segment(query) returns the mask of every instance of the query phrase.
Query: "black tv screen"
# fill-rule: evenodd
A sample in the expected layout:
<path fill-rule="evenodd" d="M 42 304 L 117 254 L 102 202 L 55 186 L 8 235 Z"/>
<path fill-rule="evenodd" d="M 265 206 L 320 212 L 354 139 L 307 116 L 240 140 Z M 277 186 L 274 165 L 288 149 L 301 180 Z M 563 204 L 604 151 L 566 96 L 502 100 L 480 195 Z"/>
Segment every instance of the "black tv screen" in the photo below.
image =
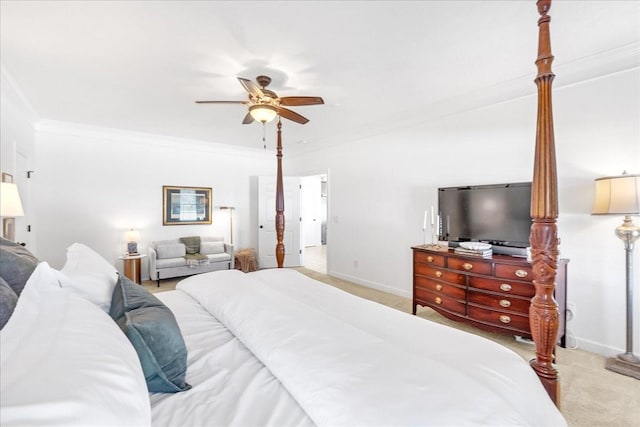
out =
<path fill-rule="evenodd" d="M 456 242 L 463 241 L 480 241 L 498 245 L 525 248 L 529 246 L 529 236 L 531 224 L 530 210 L 531 198 L 531 182 L 502 184 L 438 188 L 438 212 L 440 216 L 440 239 Z"/>

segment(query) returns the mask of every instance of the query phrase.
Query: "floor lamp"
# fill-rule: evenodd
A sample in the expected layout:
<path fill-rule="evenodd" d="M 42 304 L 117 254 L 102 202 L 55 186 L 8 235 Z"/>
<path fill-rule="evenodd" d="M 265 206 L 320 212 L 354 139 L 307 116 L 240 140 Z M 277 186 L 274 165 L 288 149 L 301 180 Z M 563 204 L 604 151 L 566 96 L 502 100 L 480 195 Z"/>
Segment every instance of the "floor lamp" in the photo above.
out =
<path fill-rule="evenodd" d="M 626 290 L 627 294 L 626 309 L 627 313 L 626 322 L 627 326 L 626 345 L 626 351 L 615 358 L 608 358 L 606 364 L 607 369 L 618 373 L 640 379 L 640 358 L 633 353 L 633 277 L 633 253 L 634 243 L 640 235 L 640 228 L 632 223 L 631 215 L 640 215 L 640 175 L 628 175 L 625 171 L 624 175 L 600 178 L 595 180 L 596 187 L 593 214 L 610 214 L 625 215 L 622 225 L 616 228 L 615 233 L 624 243 L 626 255 Z"/>
<path fill-rule="evenodd" d="M 220 206 L 219 209 L 222 210 L 229 210 L 230 230 L 230 244 L 233 244 L 233 212 L 235 208 L 231 206 Z"/>

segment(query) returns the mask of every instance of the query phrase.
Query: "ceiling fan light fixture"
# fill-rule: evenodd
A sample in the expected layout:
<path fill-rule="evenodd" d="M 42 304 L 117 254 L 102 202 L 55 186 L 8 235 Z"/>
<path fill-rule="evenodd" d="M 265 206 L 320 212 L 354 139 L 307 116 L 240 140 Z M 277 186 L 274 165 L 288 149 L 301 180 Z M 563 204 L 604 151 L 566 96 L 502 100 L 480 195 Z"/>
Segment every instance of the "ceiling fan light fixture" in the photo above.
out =
<path fill-rule="evenodd" d="M 254 119 L 255 120 L 260 122 L 265 123 L 272 121 L 276 117 L 277 113 L 276 108 L 270 105 L 265 104 L 263 105 L 254 105 L 249 108 L 249 112 Z"/>

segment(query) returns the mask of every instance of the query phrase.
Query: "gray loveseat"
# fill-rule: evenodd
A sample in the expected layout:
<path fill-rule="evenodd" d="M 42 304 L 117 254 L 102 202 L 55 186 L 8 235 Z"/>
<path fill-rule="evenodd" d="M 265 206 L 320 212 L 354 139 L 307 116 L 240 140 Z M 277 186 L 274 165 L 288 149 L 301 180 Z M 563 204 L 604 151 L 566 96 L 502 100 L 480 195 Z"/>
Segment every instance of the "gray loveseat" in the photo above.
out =
<path fill-rule="evenodd" d="M 187 247 L 180 239 L 164 240 L 151 242 L 148 249 L 149 265 L 149 275 L 151 280 L 156 280 L 158 285 L 161 279 L 192 275 L 211 271 L 234 268 L 234 246 L 224 242 L 222 237 L 201 236 L 199 252 L 201 260 L 189 260 L 187 254 Z"/>

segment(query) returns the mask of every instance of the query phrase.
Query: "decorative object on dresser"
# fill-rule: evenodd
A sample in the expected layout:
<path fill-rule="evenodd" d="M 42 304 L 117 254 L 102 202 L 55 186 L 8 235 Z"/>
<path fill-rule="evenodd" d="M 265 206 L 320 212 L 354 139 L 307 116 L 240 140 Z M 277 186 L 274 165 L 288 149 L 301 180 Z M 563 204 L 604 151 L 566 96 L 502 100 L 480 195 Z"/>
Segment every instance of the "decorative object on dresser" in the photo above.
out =
<path fill-rule="evenodd" d="M 163 186 L 163 225 L 182 225 L 205 224 L 211 224 L 212 188 L 208 187 L 191 187 Z"/>
<path fill-rule="evenodd" d="M 19 217 L 24 216 L 24 213 L 17 186 L 13 181 L 13 176 L 7 173 L 2 173 L 2 179 L 0 191 L 0 216 L 3 217 L 2 224 L 3 228 L 2 237 L 13 242 L 15 239 L 15 217 Z"/>
<path fill-rule="evenodd" d="M 615 358 L 608 358 L 606 365 L 607 369 L 625 375 L 640 379 L 640 358 L 633 353 L 633 256 L 634 242 L 640 237 L 640 228 L 633 223 L 631 216 L 640 214 L 640 175 L 630 175 L 623 171 L 623 175 L 599 178 L 595 180 L 595 199 L 592 214 L 597 215 L 625 215 L 622 225 L 616 228 L 615 235 L 624 242 L 626 258 L 626 351 Z"/>
<path fill-rule="evenodd" d="M 436 251 L 416 245 L 413 249 L 414 266 L 413 277 L 413 315 L 418 305 L 430 307 L 449 319 L 470 324 L 481 329 L 497 333 L 508 334 L 528 338 L 532 337 L 529 321 L 529 309 L 531 297 L 536 293 L 532 281 L 532 265 L 524 259 L 510 256 L 496 255 L 490 258 L 461 254 L 451 250 L 447 252 Z M 560 307 L 560 326 L 559 341 L 561 346 L 565 348 L 566 312 L 566 269 L 568 260 L 562 258 L 556 285 L 556 298 Z"/>

